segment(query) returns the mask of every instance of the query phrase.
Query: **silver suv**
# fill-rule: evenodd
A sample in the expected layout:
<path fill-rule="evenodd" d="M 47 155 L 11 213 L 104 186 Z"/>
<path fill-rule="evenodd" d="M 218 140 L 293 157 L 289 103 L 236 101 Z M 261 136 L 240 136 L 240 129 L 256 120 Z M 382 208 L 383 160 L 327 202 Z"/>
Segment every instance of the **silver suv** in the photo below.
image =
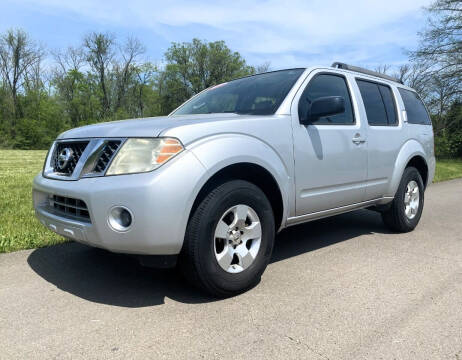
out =
<path fill-rule="evenodd" d="M 416 92 L 392 78 L 342 63 L 336 63 L 331 67 L 299 68 L 272 72 L 246 77 L 212 87 L 196 95 L 166 117 L 151 118 L 105 123 L 73 129 L 61 134 L 51 147 L 42 172 L 35 179 L 33 185 L 34 207 L 38 218 L 46 227 L 67 238 L 96 247 L 137 256 L 142 264 L 163 267 L 178 265 L 188 279 L 209 293 L 219 296 L 229 296 L 249 289 L 258 282 L 271 257 L 275 234 L 289 226 L 361 208 L 370 208 L 381 212 L 385 224 L 396 232 L 412 231 L 419 222 L 424 204 L 424 190 L 433 178 L 435 167 L 432 126 L 428 113 Z"/>

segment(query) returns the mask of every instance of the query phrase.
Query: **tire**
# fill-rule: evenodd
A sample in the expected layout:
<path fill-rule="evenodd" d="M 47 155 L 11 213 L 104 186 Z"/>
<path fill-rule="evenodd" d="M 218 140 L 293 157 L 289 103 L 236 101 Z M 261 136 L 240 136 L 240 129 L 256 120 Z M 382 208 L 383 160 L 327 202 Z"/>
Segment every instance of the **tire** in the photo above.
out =
<path fill-rule="evenodd" d="M 261 189 L 249 182 L 240 180 L 234 180 L 223 183 L 209 192 L 196 208 L 192 214 L 188 223 L 179 263 L 180 270 L 189 282 L 213 296 L 220 297 L 230 297 L 243 292 L 255 286 L 259 281 L 272 255 L 275 233 L 275 225 L 273 212 L 270 202 Z M 260 228 L 260 236 L 257 235 Z"/>
<path fill-rule="evenodd" d="M 403 232 L 401 233 L 412 231 L 418 224 L 423 210 L 424 202 L 424 186 L 421 175 L 415 167 L 407 167 L 404 172 L 400 184 L 389 209 L 382 212 L 382 219 L 387 227 L 396 232 Z M 419 193 L 410 190 L 416 185 Z M 405 195 L 410 191 L 413 195 L 411 196 Z M 417 208 L 415 206 L 417 198 Z"/>

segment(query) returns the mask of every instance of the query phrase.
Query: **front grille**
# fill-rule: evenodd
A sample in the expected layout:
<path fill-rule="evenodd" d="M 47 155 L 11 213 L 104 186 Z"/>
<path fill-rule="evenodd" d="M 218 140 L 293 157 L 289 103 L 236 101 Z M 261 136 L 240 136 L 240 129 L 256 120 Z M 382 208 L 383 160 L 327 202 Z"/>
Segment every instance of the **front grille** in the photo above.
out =
<path fill-rule="evenodd" d="M 120 146 L 121 142 L 120 140 L 109 140 L 104 146 L 94 168 L 93 172 L 98 173 L 104 173 L 109 164 Z"/>
<path fill-rule="evenodd" d="M 54 172 L 61 174 L 59 175 L 71 176 L 82 154 L 90 141 L 77 141 L 75 142 L 61 142 L 57 143 L 53 161 L 53 168 Z M 66 156 L 69 155 L 67 160 Z M 60 154 L 62 156 L 60 159 Z"/>
<path fill-rule="evenodd" d="M 85 220 L 90 222 L 89 212 L 87 206 L 84 201 L 77 199 L 55 195 L 51 195 L 49 199 L 49 204 L 56 212 L 65 217 L 77 218 Z"/>

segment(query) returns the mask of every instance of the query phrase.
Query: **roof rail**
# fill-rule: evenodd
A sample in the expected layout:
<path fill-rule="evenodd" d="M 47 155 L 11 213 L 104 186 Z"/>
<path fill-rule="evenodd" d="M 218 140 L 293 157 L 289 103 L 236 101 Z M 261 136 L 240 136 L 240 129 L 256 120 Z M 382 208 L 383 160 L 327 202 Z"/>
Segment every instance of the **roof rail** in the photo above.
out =
<path fill-rule="evenodd" d="M 366 69 L 360 67 L 354 66 L 339 62 L 335 62 L 330 66 L 335 68 L 353 71 L 373 76 L 400 83 L 400 85 L 404 83 L 400 80 L 394 77 L 377 72 Z"/>

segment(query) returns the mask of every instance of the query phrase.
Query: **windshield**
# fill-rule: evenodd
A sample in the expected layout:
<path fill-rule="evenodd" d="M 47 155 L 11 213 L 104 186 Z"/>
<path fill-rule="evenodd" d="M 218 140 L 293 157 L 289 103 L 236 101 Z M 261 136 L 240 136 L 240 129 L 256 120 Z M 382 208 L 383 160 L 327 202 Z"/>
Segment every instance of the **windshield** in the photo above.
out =
<path fill-rule="evenodd" d="M 291 69 L 261 74 L 239 79 L 211 87 L 183 105 L 171 115 L 203 114 L 218 113 L 230 113 L 260 115 L 267 115 L 274 114 L 292 87 L 304 70 L 305 69 Z"/>

